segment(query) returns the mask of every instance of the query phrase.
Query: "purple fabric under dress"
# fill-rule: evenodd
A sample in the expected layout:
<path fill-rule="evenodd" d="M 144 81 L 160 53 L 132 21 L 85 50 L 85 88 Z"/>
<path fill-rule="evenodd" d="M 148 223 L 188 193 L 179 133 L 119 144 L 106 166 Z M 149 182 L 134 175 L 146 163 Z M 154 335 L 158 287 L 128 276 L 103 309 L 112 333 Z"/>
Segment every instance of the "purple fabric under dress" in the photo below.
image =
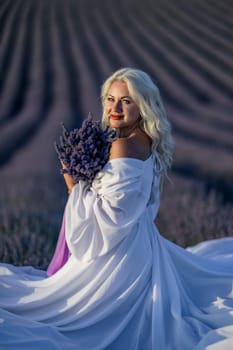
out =
<path fill-rule="evenodd" d="M 51 276 L 59 270 L 67 261 L 69 257 L 70 253 L 66 242 L 65 233 L 65 212 L 64 212 L 61 229 L 60 230 L 59 236 L 54 255 L 48 267 L 47 272 L 47 276 Z"/>

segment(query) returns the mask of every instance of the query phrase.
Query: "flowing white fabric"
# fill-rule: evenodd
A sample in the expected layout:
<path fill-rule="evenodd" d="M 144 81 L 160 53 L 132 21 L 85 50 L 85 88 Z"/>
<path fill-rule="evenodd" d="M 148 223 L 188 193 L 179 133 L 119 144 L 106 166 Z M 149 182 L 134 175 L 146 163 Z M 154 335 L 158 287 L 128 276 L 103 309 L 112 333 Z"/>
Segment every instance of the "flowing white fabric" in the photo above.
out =
<path fill-rule="evenodd" d="M 66 207 L 66 237 L 71 256 L 65 265 L 56 273 L 50 277 L 46 276 L 45 272 L 28 267 L 16 267 L 6 264 L 0 264 L 0 349 L 35 350 L 47 349 L 88 350 L 226 350 L 233 349 L 233 238 L 228 238 L 206 242 L 185 250 L 163 238 L 153 222 L 159 206 L 159 178 L 154 165 L 154 157 L 152 156 L 145 161 L 131 158 L 120 158 L 109 161 L 95 179 L 90 189 L 82 181 L 74 187 Z"/>

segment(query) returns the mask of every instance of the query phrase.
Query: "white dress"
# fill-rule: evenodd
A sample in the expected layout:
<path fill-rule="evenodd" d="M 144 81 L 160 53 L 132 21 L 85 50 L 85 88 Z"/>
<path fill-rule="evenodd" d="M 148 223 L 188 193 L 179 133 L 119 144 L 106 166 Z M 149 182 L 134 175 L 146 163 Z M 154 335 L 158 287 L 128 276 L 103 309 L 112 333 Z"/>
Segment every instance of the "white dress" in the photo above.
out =
<path fill-rule="evenodd" d="M 66 209 L 66 237 L 71 256 L 65 265 L 51 277 L 47 277 L 45 272 L 28 267 L 16 267 L 6 264 L 0 264 L 0 350 L 37 350 L 41 349 L 84 350 L 178 350 L 233 350 L 233 238 L 228 238 L 206 242 L 185 250 L 163 238 L 153 222 L 159 207 L 159 178 L 154 166 L 154 157 L 150 156 L 146 161 L 130 158 L 120 158 L 109 161 L 97 176 L 90 190 L 83 181 L 75 186 L 69 198 Z"/>

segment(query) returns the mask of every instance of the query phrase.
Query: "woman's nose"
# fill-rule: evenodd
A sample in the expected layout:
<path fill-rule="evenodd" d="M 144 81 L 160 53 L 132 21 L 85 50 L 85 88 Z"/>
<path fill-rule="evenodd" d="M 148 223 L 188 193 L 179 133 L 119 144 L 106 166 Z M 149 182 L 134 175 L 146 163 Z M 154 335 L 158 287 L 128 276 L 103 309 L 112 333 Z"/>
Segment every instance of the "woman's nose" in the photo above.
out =
<path fill-rule="evenodd" d="M 119 101 L 115 101 L 115 102 L 113 106 L 113 110 L 116 112 L 121 112 L 122 110 L 122 103 L 120 99 Z"/>

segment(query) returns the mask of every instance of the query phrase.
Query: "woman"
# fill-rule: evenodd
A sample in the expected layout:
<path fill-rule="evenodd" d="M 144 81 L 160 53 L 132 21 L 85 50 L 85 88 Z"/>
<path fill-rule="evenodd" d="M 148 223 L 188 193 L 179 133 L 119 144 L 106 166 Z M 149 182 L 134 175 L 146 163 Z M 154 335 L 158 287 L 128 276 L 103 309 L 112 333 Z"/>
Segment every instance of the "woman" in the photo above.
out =
<path fill-rule="evenodd" d="M 46 349 L 107 350 L 121 349 L 130 350 L 154 350 L 229 349 L 233 347 L 233 239 L 224 239 L 204 243 L 187 251 L 164 239 L 153 224 L 159 205 L 159 191 L 161 179 L 171 164 L 172 152 L 172 142 L 169 125 L 157 88 L 147 74 L 139 70 L 125 68 L 114 73 L 102 87 L 103 107 L 103 123 L 117 129 L 119 137 L 112 145 L 109 161 L 97 175 L 90 188 L 82 181 L 75 185 L 69 175 L 64 176 L 70 194 L 65 211 L 65 234 L 70 256 L 67 261 L 57 272 L 46 278 L 46 274 L 32 268 L 1 265 L 0 314 L 0 349 L 40 349 L 43 344 Z"/>

